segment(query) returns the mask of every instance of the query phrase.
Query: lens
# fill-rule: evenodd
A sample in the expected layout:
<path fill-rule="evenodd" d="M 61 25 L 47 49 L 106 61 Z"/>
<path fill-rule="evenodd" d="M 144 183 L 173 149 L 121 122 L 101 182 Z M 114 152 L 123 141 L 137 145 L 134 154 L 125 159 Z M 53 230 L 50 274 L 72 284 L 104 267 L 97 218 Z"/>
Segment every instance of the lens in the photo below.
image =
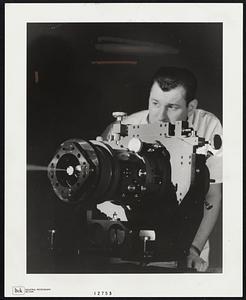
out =
<path fill-rule="evenodd" d="M 171 171 L 169 157 L 164 151 L 152 151 L 148 151 L 148 144 L 143 145 L 144 151 L 140 153 L 136 153 L 127 149 L 113 149 L 106 143 L 98 141 L 70 140 L 63 143 L 51 162 L 49 169 L 49 177 L 54 190 L 59 198 L 63 201 L 71 203 L 83 203 L 87 205 L 99 204 L 109 200 L 114 202 L 115 204 L 136 206 L 142 201 L 149 199 L 157 199 L 164 196 L 166 190 L 166 186 L 170 183 Z"/>
<path fill-rule="evenodd" d="M 79 174 L 80 172 L 76 170 L 76 166 L 79 165 L 79 160 L 72 154 L 64 154 L 59 160 L 57 164 L 57 169 L 65 170 L 63 171 L 57 171 L 57 179 L 60 184 L 64 187 L 71 187 L 76 184 L 77 180 L 78 182 Z"/>

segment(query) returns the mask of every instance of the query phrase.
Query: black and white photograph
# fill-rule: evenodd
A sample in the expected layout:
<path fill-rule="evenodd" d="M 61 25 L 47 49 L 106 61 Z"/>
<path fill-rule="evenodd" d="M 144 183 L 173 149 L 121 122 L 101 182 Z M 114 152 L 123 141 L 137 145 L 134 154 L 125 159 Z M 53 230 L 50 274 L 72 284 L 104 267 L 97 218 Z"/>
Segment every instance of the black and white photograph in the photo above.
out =
<path fill-rule="evenodd" d="M 93 23 L 57 24 L 28 23 L 27 28 L 27 61 L 28 65 L 27 108 L 27 273 L 46 272 L 130 272 L 222 272 L 222 233 L 221 229 L 222 169 L 222 24 L 218 23 Z"/>
<path fill-rule="evenodd" d="M 228 148 L 228 117 L 231 107 L 240 107 L 240 89 L 228 106 L 228 90 L 237 84 L 229 82 L 233 72 L 227 76 L 229 70 L 224 61 L 232 60 L 225 47 L 228 25 L 220 18 L 196 17 L 179 17 L 181 5 L 177 8 L 177 16 L 172 19 L 166 10 L 160 20 L 160 9 L 165 10 L 165 4 L 159 4 L 159 11 L 155 5 L 148 4 L 152 14 L 156 13 L 157 18 L 144 18 L 138 5 L 119 8 L 120 4 L 110 5 L 121 17 L 108 17 L 110 4 L 90 7 L 91 17 L 86 14 L 90 4 L 79 5 L 81 17 L 50 18 L 51 10 L 45 17 L 45 5 L 40 6 L 40 18 L 30 17 L 25 22 L 24 60 L 19 67 L 25 70 L 20 89 L 25 93 L 15 94 L 17 105 L 7 104 L 6 109 L 16 110 L 7 123 L 17 122 L 12 131 L 24 120 L 24 137 L 20 145 L 21 133 L 16 141 L 16 150 L 21 152 L 21 188 L 11 186 L 11 192 L 22 199 L 11 213 L 10 204 L 6 204 L 7 224 L 16 219 L 15 228 L 22 224 L 19 229 L 24 237 L 20 247 L 25 252 L 17 254 L 23 258 L 20 269 L 25 275 L 25 280 L 20 282 L 21 274 L 11 283 L 10 274 L 8 280 L 12 295 L 23 294 L 30 296 L 58 296 L 66 289 L 63 296 L 130 296 L 148 294 L 139 292 L 139 288 L 154 276 L 158 276 L 158 288 L 153 292 L 149 287 L 149 296 L 187 295 L 189 280 L 194 276 L 205 290 L 204 275 L 209 280 L 218 279 L 218 286 L 230 268 L 229 250 L 233 240 L 228 225 L 237 220 L 236 229 L 240 224 L 239 212 L 241 203 L 240 189 L 235 186 L 234 199 L 227 200 L 238 172 L 228 165 L 228 151 L 240 160 L 240 141 L 236 134 L 230 138 L 236 142 Z M 184 281 L 186 292 L 169 291 L 175 286 L 172 276 Z M 237 207 L 229 220 L 230 201 L 234 201 Z M 79 289 L 76 278 L 83 278 L 86 289 Z M 69 283 L 74 279 L 72 294 L 62 281 Z M 131 281 L 131 287 L 126 293 L 123 280 Z M 169 286 L 166 293 L 162 286 L 165 277 Z M 16 243 L 12 237 L 6 245 L 10 247 Z M 133 291 L 133 274 L 136 279 L 136 290 Z M 198 11 L 203 16 L 202 10 L 195 6 L 193 13 Z M 95 18 L 99 10 L 105 17 Z M 239 290 L 237 284 L 228 295 Z M 136 17 L 134 20 L 131 8 L 136 9 Z M 17 233 L 10 225 L 6 230 Z M 189 295 L 200 295 L 198 289 Z M 6 264 L 13 264 L 9 255 Z M 9 5 L 9 17 L 14 6 Z M 124 10 L 130 14 L 122 18 Z M 14 169 L 14 158 L 9 169 Z M 235 14 L 241 10 L 236 5 Z M 240 69 L 239 77 L 236 81 L 240 86 Z M 19 7 L 21 16 L 24 7 Z M 41 279 L 37 285 L 35 277 Z M 61 286 L 61 291 L 57 292 L 57 286 Z M 31 6 L 37 14 L 37 7 Z M 240 124 L 240 115 L 236 117 Z M 234 133 L 238 128 L 230 129 Z"/>

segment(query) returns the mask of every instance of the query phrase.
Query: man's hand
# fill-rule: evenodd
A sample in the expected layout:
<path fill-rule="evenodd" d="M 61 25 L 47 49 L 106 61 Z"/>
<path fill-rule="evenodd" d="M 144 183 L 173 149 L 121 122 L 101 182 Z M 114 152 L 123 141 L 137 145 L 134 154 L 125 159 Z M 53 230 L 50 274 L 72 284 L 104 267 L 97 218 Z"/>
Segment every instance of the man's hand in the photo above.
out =
<path fill-rule="evenodd" d="M 187 258 L 187 267 L 190 268 L 194 268 L 199 272 L 204 272 L 206 271 L 208 267 L 208 263 L 202 259 L 196 251 L 192 248 L 190 248 L 190 252 Z"/>
<path fill-rule="evenodd" d="M 195 268 L 198 272 L 205 272 L 207 270 L 208 266 L 207 262 L 206 262 L 199 256 L 195 254 L 190 254 L 187 258 L 187 267 L 191 268 Z"/>

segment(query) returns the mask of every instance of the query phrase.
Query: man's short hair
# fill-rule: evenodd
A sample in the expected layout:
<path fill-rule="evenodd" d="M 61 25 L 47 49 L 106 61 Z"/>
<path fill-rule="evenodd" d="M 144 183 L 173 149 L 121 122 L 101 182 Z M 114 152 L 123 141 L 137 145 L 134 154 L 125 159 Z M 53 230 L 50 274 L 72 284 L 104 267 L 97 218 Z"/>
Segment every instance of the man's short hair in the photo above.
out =
<path fill-rule="evenodd" d="M 196 78 L 192 72 L 187 69 L 183 68 L 173 67 L 161 67 L 154 75 L 152 79 L 152 83 L 151 86 L 156 82 L 157 82 L 160 88 L 164 91 L 169 91 L 175 88 L 180 85 L 184 87 L 186 91 L 186 100 L 187 104 L 194 99 L 195 99 L 197 87 L 197 82 Z"/>

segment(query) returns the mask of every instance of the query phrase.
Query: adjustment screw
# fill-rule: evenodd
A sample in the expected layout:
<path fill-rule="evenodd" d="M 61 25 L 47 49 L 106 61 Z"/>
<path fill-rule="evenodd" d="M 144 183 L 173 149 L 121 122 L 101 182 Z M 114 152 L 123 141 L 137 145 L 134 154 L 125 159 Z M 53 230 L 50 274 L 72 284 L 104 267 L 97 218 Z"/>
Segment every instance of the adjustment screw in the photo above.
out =
<path fill-rule="evenodd" d="M 117 121 L 121 122 L 124 118 L 124 117 L 128 115 L 124 112 L 113 112 L 112 114 L 114 118 L 116 118 Z"/>
<path fill-rule="evenodd" d="M 144 186 L 140 186 L 142 187 L 140 188 L 142 192 L 146 191 L 148 189 Z"/>
<path fill-rule="evenodd" d="M 138 173 L 138 176 L 141 177 L 146 176 L 146 171 L 142 169 L 140 169 Z"/>
<path fill-rule="evenodd" d="M 128 185 L 127 190 L 128 188 L 128 191 L 132 192 L 136 190 L 136 186 L 132 185 Z"/>

